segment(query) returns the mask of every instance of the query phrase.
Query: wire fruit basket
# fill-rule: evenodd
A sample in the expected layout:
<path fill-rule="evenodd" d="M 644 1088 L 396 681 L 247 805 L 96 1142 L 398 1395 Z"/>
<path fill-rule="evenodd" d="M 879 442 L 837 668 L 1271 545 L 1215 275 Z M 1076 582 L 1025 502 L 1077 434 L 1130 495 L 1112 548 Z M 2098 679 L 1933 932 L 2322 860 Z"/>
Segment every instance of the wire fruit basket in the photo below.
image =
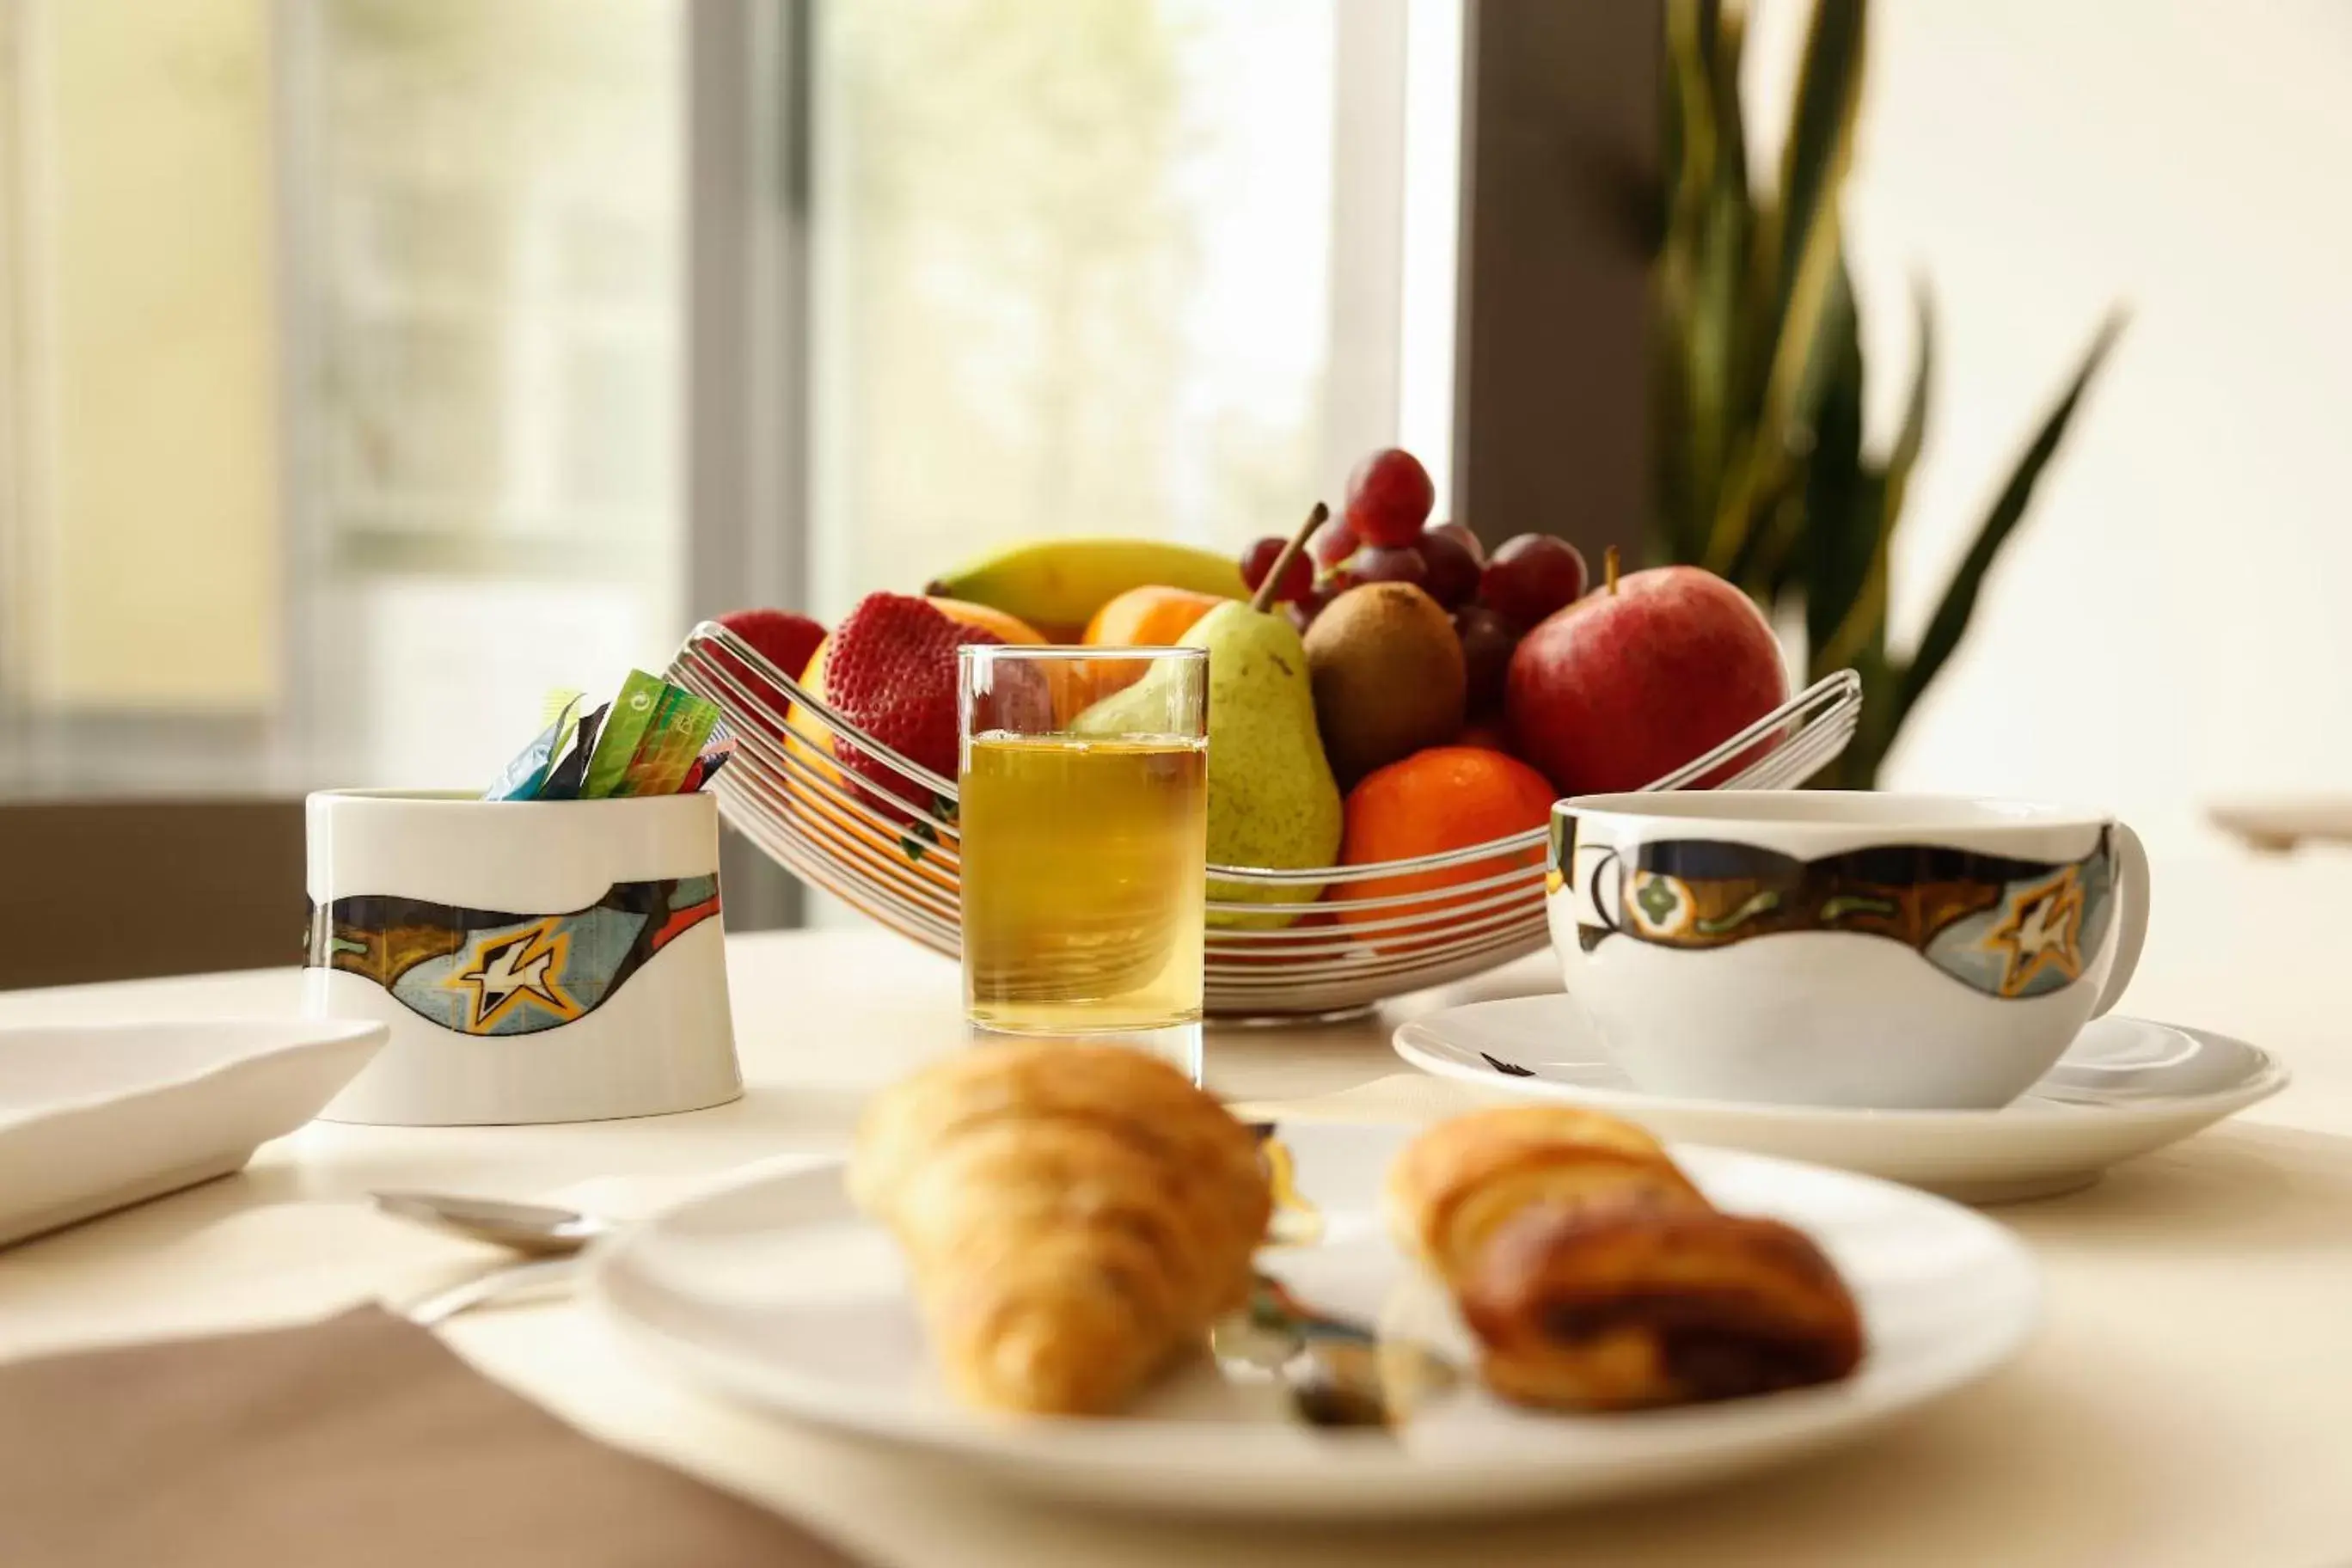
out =
<path fill-rule="evenodd" d="M 1544 900 L 1544 827 L 1457 850 L 1364 865 L 1297 870 L 1212 866 L 1205 951 L 1205 1012 L 1221 1022 L 1285 1024 L 1322 1021 L 1360 1013 L 1388 998 L 1475 974 L 1540 949 L 1548 941 Z M 687 637 L 667 679 L 720 705 L 739 753 L 712 784 L 725 821 L 795 874 L 911 939 L 950 957 L 961 953 L 960 862 L 955 827 L 956 784 L 866 736 L 724 626 L 705 621 Z M 1848 669 L 1825 678 L 1721 745 L 1645 787 L 1788 788 L 1800 784 L 1835 758 L 1853 735 L 1862 700 L 1860 678 Z M 1290 925 L 1223 924 L 1217 916 L 1265 918 L 1268 904 L 1213 897 L 1219 883 L 1325 889 Z M 877 763 L 848 784 L 832 759 L 836 736 Z M 1362 883 L 1399 885 L 1402 890 L 1354 893 Z"/>

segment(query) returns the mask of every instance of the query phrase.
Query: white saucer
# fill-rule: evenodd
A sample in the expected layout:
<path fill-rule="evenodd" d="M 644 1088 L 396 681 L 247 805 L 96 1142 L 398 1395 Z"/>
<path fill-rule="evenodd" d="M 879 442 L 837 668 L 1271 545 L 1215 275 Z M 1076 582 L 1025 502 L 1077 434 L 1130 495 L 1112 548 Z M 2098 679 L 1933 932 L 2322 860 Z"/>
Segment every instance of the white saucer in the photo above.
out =
<path fill-rule="evenodd" d="M 2290 1074 L 2265 1052 L 2227 1037 L 2110 1015 L 2089 1024 L 2055 1067 L 2018 1100 L 1998 1110 L 1871 1110 L 1670 1098 L 1638 1091 L 1611 1060 L 1584 1014 L 1563 994 L 1483 1003 L 1443 1011 L 1403 1025 L 1393 1037 L 1397 1054 L 1423 1071 L 1517 1097 L 1591 1105 L 1623 1115 L 1662 1135 L 1804 1160 L 1899 1181 L 1977 1204 L 2044 1196 L 2087 1185 L 2115 1163 L 2170 1144 L 2283 1089 Z"/>
<path fill-rule="evenodd" d="M 1622 1498 L 1713 1480 L 1856 1439 L 1893 1418 L 1979 1379 L 2015 1353 L 2039 1316 L 2040 1283 L 2030 1253 L 2004 1226 L 1930 1195 L 1843 1173 L 1719 1150 L 1675 1147 L 1675 1157 L 1720 1207 L 1776 1216 L 1811 1234 L 1845 1277 L 1863 1314 L 1868 1351 L 1855 1375 L 1835 1384 L 1681 1409 L 1580 1416 L 1534 1414 L 1502 1404 L 1471 1383 L 1444 1393 L 1391 1434 L 1315 1431 L 1287 1415 L 1278 1390 L 1262 1382 L 1227 1381 L 1204 1359 L 1176 1373 L 1125 1415 L 1095 1419 L 992 1416 L 957 1405 L 938 1378 L 891 1240 L 848 1205 L 838 1163 L 761 1173 L 671 1206 L 596 1249 L 588 1260 L 586 1293 L 635 1346 L 715 1391 L 793 1419 L 943 1461 L 1034 1494 L 1172 1513 L 1350 1520 L 1473 1514 Z M 1466 1364 L 1472 1349 L 1444 1289 L 1395 1253 L 1379 1213 L 1383 1175 L 1410 1129 L 1320 1123 L 1280 1128 L 1298 1192 L 1324 1221 L 1315 1241 L 1264 1250 L 1259 1264 L 1312 1304 L 1418 1340 Z"/>

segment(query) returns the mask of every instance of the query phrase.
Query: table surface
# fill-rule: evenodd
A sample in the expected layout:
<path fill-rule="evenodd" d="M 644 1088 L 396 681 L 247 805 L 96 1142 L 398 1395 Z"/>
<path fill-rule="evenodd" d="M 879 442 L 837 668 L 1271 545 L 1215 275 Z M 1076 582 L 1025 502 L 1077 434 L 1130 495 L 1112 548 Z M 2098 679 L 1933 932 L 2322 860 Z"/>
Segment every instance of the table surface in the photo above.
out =
<path fill-rule="evenodd" d="M 2342 1039 L 2351 975 L 2333 911 L 2352 899 L 2352 860 L 2315 857 L 2269 862 L 2220 855 L 2158 867 L 2164 905 L 2125 1011 L 2235 1033 L 2284 1057 L 2298 1075 L 2289 1091 L 2224 1127 L 2119 1169 L 2086 1192 L 1994 1211 L 2028 1240 L 2048 1274 L 2046 1326 L 2013 1367 L 1868 1444 L 1704 1494 L 1566 1516 L 1371 1531 L 1247 1530 L 1087 1513 L 993 1491 L 906 1458 L 793 1429 L 695 1394 L 627 1358 L 595 1320 L 563 1301 L 475 1313 L 445 1330 L 460 1354 L 582 1426 L 803 1516 L 884 1563 L 947 1565 L 1256 1564 L 1746 1563 L 2315 1565 L 2352 1553 L 2352 1489 L 2342 1481 L 2352 1412 L 2352 1055 Z M 373 1186 L 436 1187 L 637 1208 L 750 1160 L 839 1152 L 866 1094 L 961 1038 L 953 966 L 880 932 L 757 935 L 730 942 L 730 977 L 748 1092 L 739 1103 L 690 1115 L 571 1126 L 395 1130 L 315 1124 L 263 1148 L 245 1173 L 0 1252 L 0 1354 L 299 1320 L 366 1299 L 405 1299 L 480 1267 L 492 1253 L 383 1219 L 362 1201 Z M 1399 1070 L 1386 1040 L 1399 1016 L 1455 1001 L 1550 988 L 1549 961 L 1538 957 L 1349 1026 L 1211 1033 L 1207 1076 L 1221 1093 L 1255 1101 L 1325 1096 Z M 287 1013 L 297 1005 L 295 972 L 0 994 L 0 1024 Z"/>

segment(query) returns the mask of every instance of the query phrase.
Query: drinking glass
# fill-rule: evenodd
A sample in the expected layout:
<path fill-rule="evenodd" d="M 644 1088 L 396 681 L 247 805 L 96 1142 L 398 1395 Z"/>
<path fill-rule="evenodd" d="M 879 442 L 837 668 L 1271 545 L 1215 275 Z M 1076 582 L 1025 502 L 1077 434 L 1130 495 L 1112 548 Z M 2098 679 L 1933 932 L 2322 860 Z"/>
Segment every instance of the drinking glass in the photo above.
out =
<path fill-rule="evenodd" d="M 1119 1040 L 1161 1053 L 1197 1079 L 1200 1069 L 1206 854 L 1206 651 L 1195 647 L 1112 648 L 967 645 L 960 650 L 960 837 L 963 966 L 967 1016 L 975 1032 Z"/>

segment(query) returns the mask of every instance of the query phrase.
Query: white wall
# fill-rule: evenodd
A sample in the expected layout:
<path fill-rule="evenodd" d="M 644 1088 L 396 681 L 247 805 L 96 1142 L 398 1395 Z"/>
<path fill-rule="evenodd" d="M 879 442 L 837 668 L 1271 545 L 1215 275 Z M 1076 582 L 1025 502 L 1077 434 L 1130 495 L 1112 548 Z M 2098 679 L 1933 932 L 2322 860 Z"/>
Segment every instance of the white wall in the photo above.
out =
<path fill-rule="evenodd" d="M 1932 279 L 1941 326 L 1930 435 L 1895 560 L 1897 645 L 1916 637 L 2000 479 L 2111 300 L 2129 301 L 2134 320 L 1990 584 L 1968 643 L 1914 720 L 1885 781 L 1895 787 L 1978 788 L 2113 803 L 2164 848 L 2195 844 L 2204 799 L 2245 789 L 2352 789 L 2352 527 L 2344 426 L 2352 410 L 2352 6 L 2318 0 L 1879 0 L 1860 153 L 1848 207 L 1879 440 L 1893 429 L 1912 360 L 1908 276 Z M 1804 22 L 1801 3 L 1759 0 L 1750 64 L 1750 114 L 1775 155 Z"/>

